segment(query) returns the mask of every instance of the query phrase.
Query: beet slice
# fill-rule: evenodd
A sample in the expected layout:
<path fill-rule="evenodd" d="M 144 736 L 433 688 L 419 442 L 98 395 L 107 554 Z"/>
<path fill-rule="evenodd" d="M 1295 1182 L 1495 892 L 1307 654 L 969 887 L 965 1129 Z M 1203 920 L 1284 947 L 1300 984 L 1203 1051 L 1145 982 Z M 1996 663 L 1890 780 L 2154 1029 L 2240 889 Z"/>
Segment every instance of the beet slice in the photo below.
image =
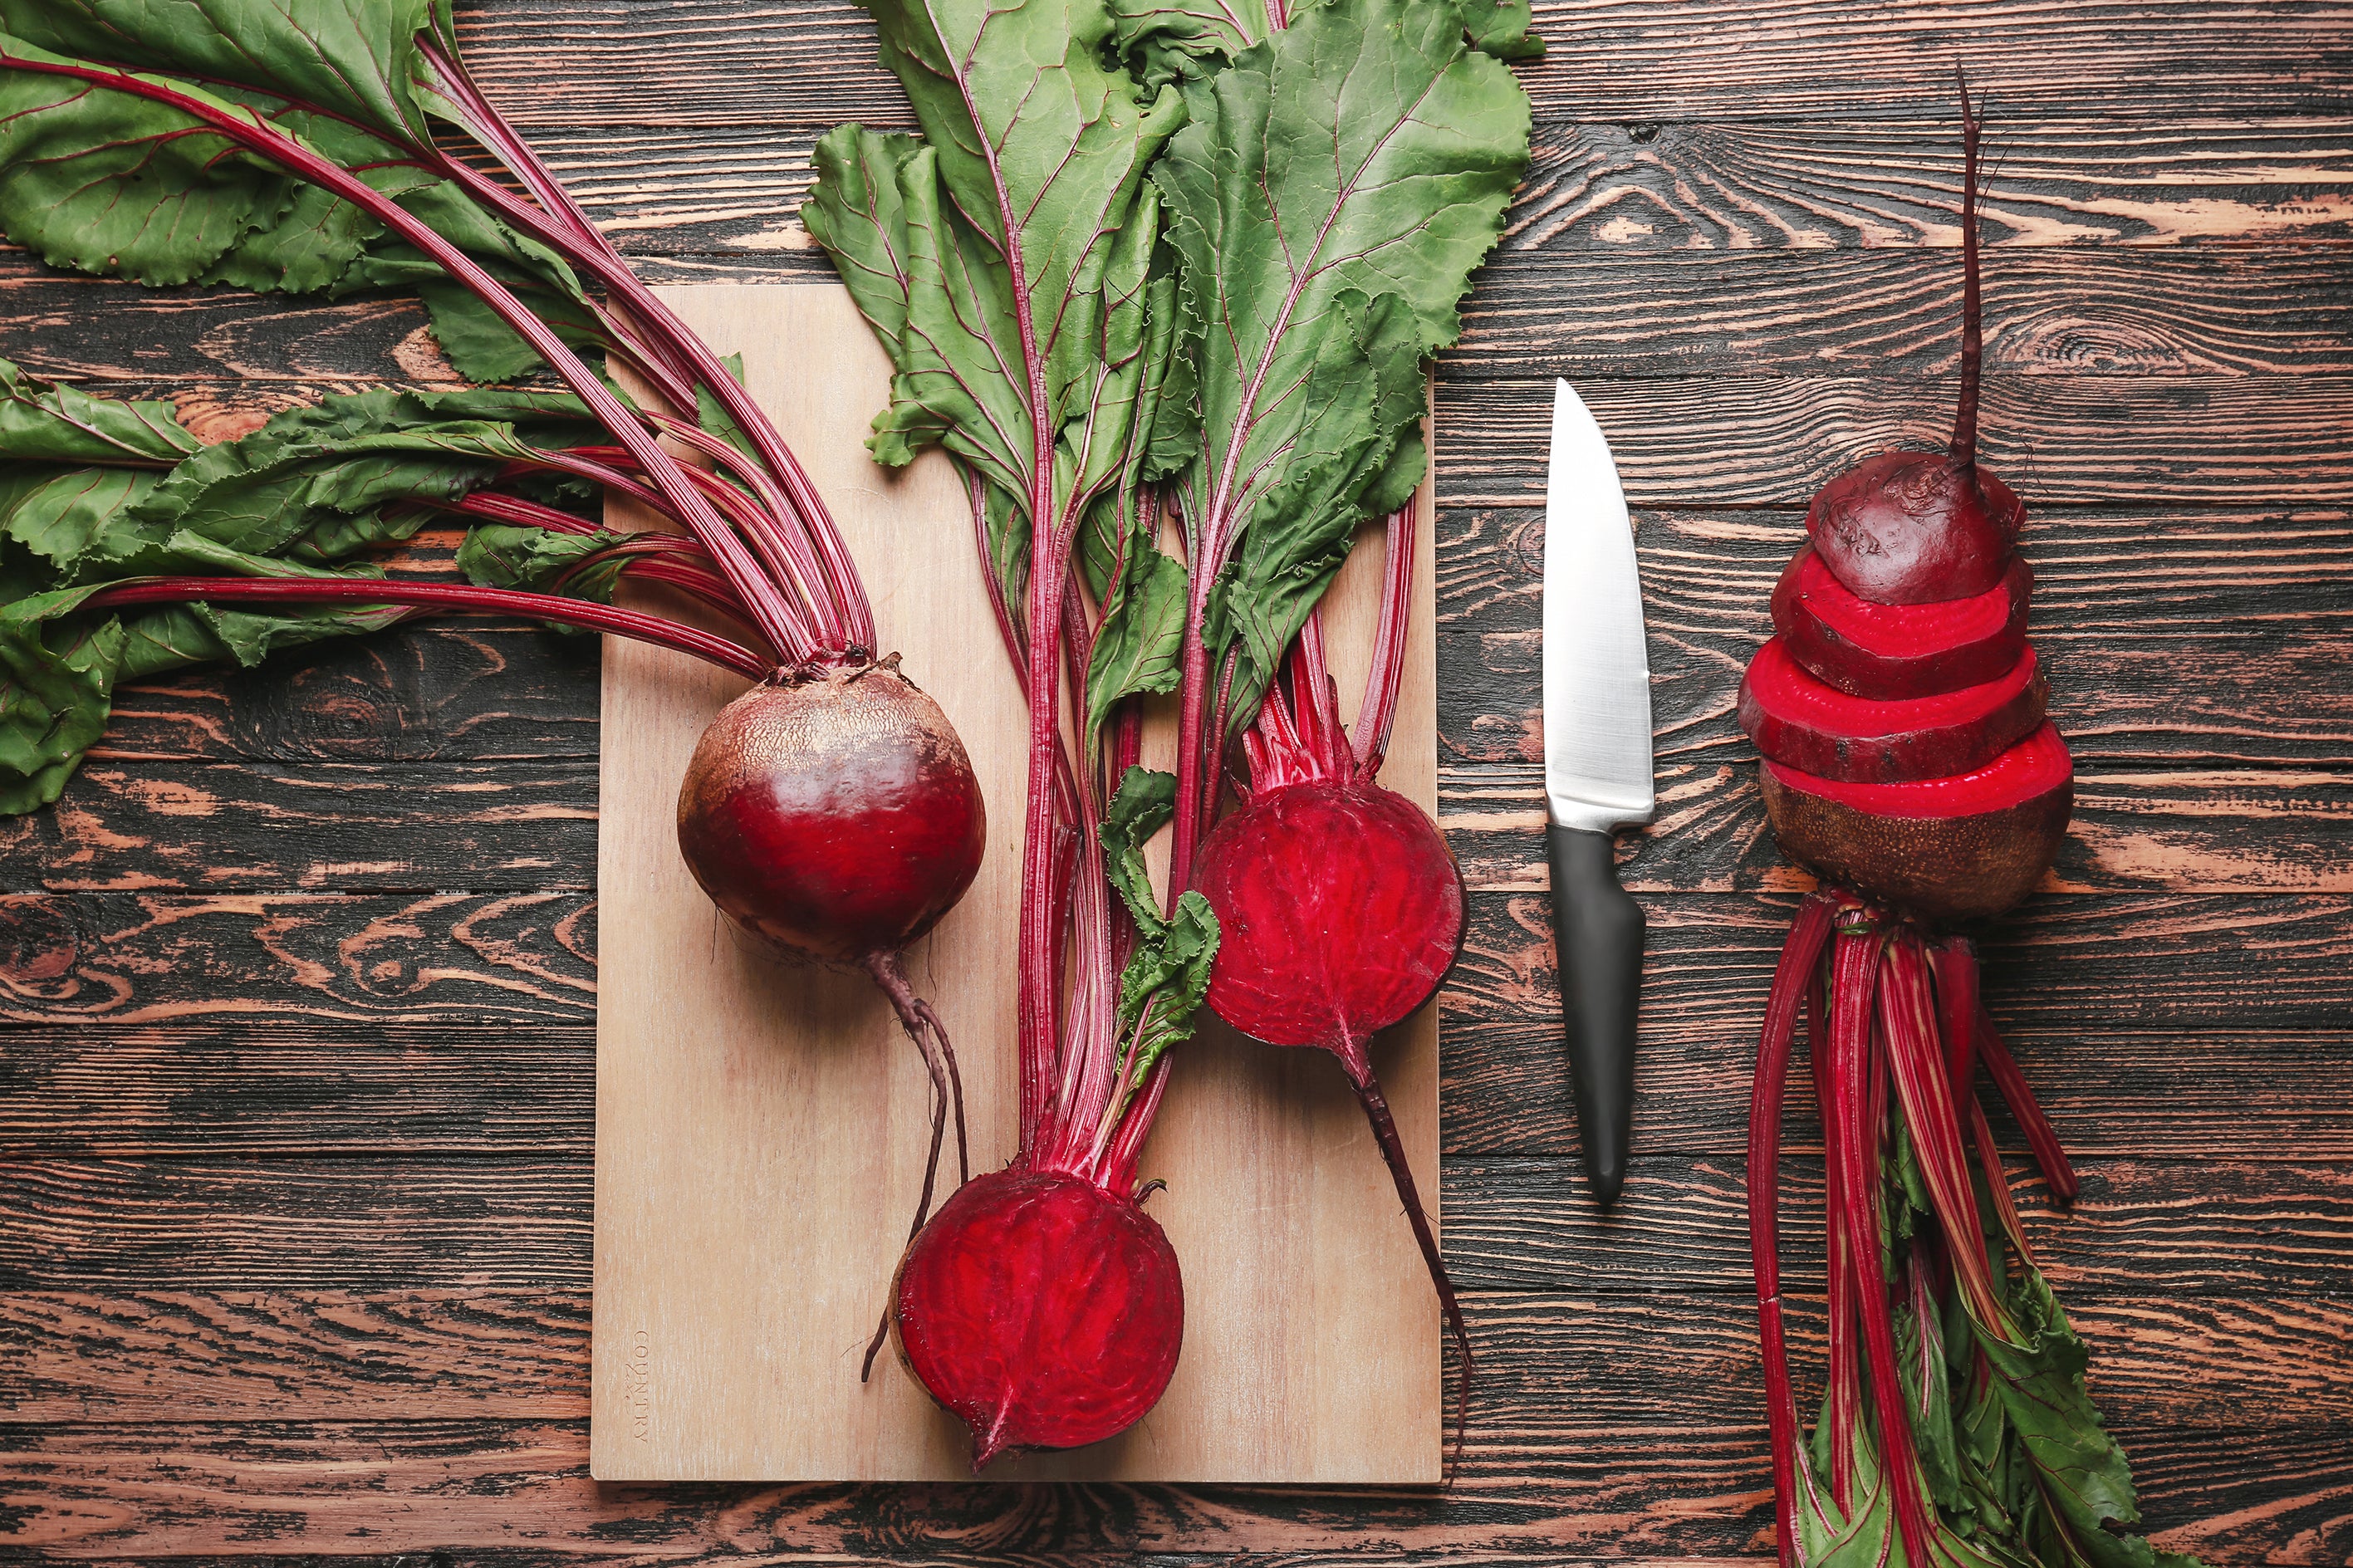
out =
<path fill-rule="evenodd" d="M 2056 728 L 2047 722 L 1984 767 L 1955 776 L 1910 783 L 1857 784 L 1825 779 L 1767 760 L 1760 770 L 1768 817 L 1784 851 L 1825 877 L 1932 921 L 1989 919 L 2023 900 L 2055 859 L 2072 808 L 2072 763 Z"/>
<path fill-rule="evenodd" d="M 2015 665 L 2025 649 L 2028 607 L 2034 577 L 2023 557 L 2013 554 L 2000 584 L 1973 597 L 1908 605 L 1882 605 L 1862 598 L 1836 579 L 1810 544 L 1801 546 L 1777 584 L 1772 600 L 1773 622 L 1790 656 L 1821 681 L 1852 696 L 1883 701 L 1925 696 L 1991 681 Z"/>
<path fill-rule="evenodd" d="M 1820 681 L 1797 662 L 1781 638 L 1769 639 L 1751 662 L 1740 688 L 1737 709 L 1740 725 L 1768 759 L 1807 773 L 1835 781 L 1871 784 L 1934 780 L 1971 772 L 1989 763 L 2043 721 L 2048 688 L 2031 647 L 2000 679 L 1955 691 L 1891 701 L 1855 698 Z"/>

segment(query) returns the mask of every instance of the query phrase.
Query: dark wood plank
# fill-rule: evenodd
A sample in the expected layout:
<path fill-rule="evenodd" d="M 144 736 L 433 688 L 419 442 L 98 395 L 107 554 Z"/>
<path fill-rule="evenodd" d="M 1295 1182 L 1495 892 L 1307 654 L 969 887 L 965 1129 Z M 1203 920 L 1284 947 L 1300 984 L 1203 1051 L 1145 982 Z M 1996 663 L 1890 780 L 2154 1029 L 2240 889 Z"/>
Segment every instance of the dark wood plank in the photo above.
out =
<path fill-rule="evenodd" d="M 1784 249 L 1618 254 L 1539 249 L 1505 251 L 1488 265 L 1465 310 L 1463 338 L 1440 362 L 1449 380 L 1565 374 L 1576 379 L 1632 375 L 1954 374 L 1957 366 L 1962 268 L 1956 251 Z M 2173 376 L 2331 374 L 2353 367 L 2353 315 L 2337 249 L 1992 249 L 1984 264 L 1985 364 L 1989 373 Z"/>
<path fill-rule="evenodd" d="M 386 764 L 174 764 L 100 761 L 86 763 L 51 810 L 0 820 L 0 891 L 178 889 L 428 889 L 461 885 L 475 892 L 575 890 L 593 884 L 596 846 L 596 773 L 594 762 Z"/>
<path fill-rule="evenodd" d="M 25 1157 L 172 1156 L 585 1152 L 593 1146 L 594 1033 L 586 1025 L 381 1025 L 355 1037 L 347 1025 L 288 1023 L 267 1028 L 195 1021 L 164 1026 L 16 1028 L 0 1056 L 0 1144 Z M 2010 1030 L 2008 1037 L 2045 1111 L 2074 1154 L 2192 1160 L 2263 1152 L 2292 1162 L 2353 1161 L 2353 1056 L 2336 1036 L 2215 1027 L 2193 1034 Z M 1568 1156 L 1577 1149 L 1558 1018 L 1536 1009 L 1451 1032 L 1445 1044 L 1444 1145 L 1448 1156 Z M 1635 1115 L 1648 1152 L 1736 1156 L 1745 1148 L 1755 1019 L 1706 1028 L 1654 1025 L 1643 1043 Z M 1820 1134 L 1802 1092 L 1788 1111 L 1784 1141 L 1792 1152 L 1818 1150 Z M 1991 1089 L 1981 1089 L 2003 1148 L 2022 1152 L 2024 1143 Z"/>
<path fill-rule="evenodd" d="M 1655 262 L 1689 250 L 1834 249 L 1957 246 L 1957 121 L 1950 110 L 1909 119 L 1654 123 L 1539 121 L 1533 139 L 1534 166 L 1516 200 L 1504 251 L 1640 253 Z M 2353 124 L 2335 121 L 2174 117 L 2145 121 L 2002 114 L 1989 129 L 1996 158 L 1980 205 L 1998 276 L 2012 272 L 2018 247 L 2072 247 L 2077 258 L 2126 271 L 2139 258 L 2108 257 L 2085 246 L 2193 246 L 2291 241 L 2303 245 L 2353 237 Z M 822 267 L 795 215 L 813 179 L 809 152 L 827 123 L 680 127 L 628 124 L 535 126 L 529 140 L 594 218 L 632 256 L 727 258 L 789 275 Z M 877 128 L 913 124 L 900 101 L 862 117 Z"/>
<path fill-rule="evenodd" d="M 2054 374 L 1989 378 L 1985 387 L 1981 455 L 2031 505 L 2339 507 L 2353 500 L 2353 473 L 2343 460 L 2341 431 L 2353 425 L 2353 375 L 2125 378 Z M 1730 508 L 1802 505 L 1820 485 L 1861 458 L 1889 447 L 1941 448 L 1950 437 L 1953 389 L 1941 382 L 1811 375 L 1587 381 L 1579 390 L 1609 437 L 1627 497 L 1635 506 Z M 1441 377 L 1436 388 L 1440 503 L 1451 507 L 1540 506 L 1550 405 L 1550 381 L 1453 381 Z M 1477 440 L 1446 444 L 1445 430 L 1478 431 Z"/>
<path fill-rule="evenodd" d="M 22 1156 L 65 1149 L 106 1156 L 366 1153 L 398 1156 L 436 1152 L 588 1154 L 594 1148 L 595 1037 L 587 1024 L 427 1026 L 391 1021 L 356 1031 L 346 1024 L 269 1026 L 193 1021 L 179 1025 L 117 1030 L 79 1026 L 10 1031 L 0 1057 L 0 1145 Z"/>
<path fill-rule="evenodd" d="M 2198 0 L 2139 8 L 2084 1 L 2056 6 L 1983 0 L 1947 12 L 1894 14 L 1857 0 L 1810 0 L 1771 7 L 1719 0 L 1664 12 L 1619 0 L 1539 5 L 1535 27 L 1551 44 L 1546 59 L 1522 72 L 1540 115 L 1619 122 L 1883 116 L 1905 121 L 1955 113 L 1952 67 L 1963 64 L 2010 117 L 2343 116 L 2353 104 L 2353 64 L 2343 49 L 2348 17 L 2337 5 Z M 611 126 L 695 126 L 900 121 L 906 111 L 895 83 L 875 65 L 871 21 L 840 1 L 681 0 L 652 14 L 619 0 L 503 0 L 461 17 L 463 47 L 491 97 L 518 125 L 579 127 L 596 112 Z"/>
<path fill-rule="evenodd" d="M 1950 248 L 1557 249 L 1505 248 L 1482 271 L 1464 313 L 1464 338 L 1441 361 L 1448 378 L 1875 374 L 1950 375 L 1957 360 L 1960 261 Z M 1998 247 L 1987 265 L 1987 368 L 1994 374 L 2153 375 L 2340 374 L 2353 370 L 2353 322 L 2339 247 L 2043 248 Z M 247 381 L 287 394 L 317 378 L 369 374 L 429 380 L 445 374 L 421 340 L 422 309 L 406 297 L 295 302 L 228 289 L 155 289 L 47 271 L 20 253 L 0 253 L 0 300 L 14 312 L 0 350 L 43 374 Z M 831 282 L 830 264 L 762 230 L 756 252 L 685 255 L 686 272 L 654 269 L 656 280 Z"/>
<path fill-rule="evenodd" d="M 132 766 L 167 763 L 247 761 L 281 764 L 553 762 L 591 763 L 597 755 L 598 648 L 594 642 L 528 626 L 468 618 L 413 624 L 387 633 L 289 649 L 250 671 L 206 666 L 116 690 L 105 739 L 90 752 L 93 763 Z"/>
<path fill-rule="evenodd" d="M 593 905 L 579 893 L 428 894 L 151 893 L 20 894 L 0 897 L 0 1020 L 22 1025 L 154 1024 L 219 1013 L 252 1023 L 339 1020 L 361 1026 L 534 1020 L 584 1022 L 593 1016 Z M 2159 895 L 2050 896 L 2033 900 L 1983 943 L 1990 1003 L 2013 1027 L 2114 1031 L 2208 1028 L 2340 1030 L 2353 1004 L 2353 900 L 2333 895 Z M 1649 1027 L 1734 1034 L 1754 1026 L 1793 900 L 1785 896 L 1665 894 L 1650 897 Z M 1460 1027 L 1482 1028 L 1556 1013 L 1548 909 L 1540 895 L 1473 894 L 1469 935 L 1447 996 Z"/>
<path fill-rule="evenodd" d="M 418 1155 L 322 1160 L 18 1161 L 0 1172 L 0 1288 L 327 1289 L 586 1287 L 591 1173 L 587 1161 Z M 2055 1217 L 2019 1166 L 2012 1175 L 2034 1241 L 2055 1284 L 2171 1295 L 2319 1294 L 2353 1289 L 2353 1167 L 2247 1159 L 2182 1162 L 2099 1158 L 2082 1163 L 2083 1195 L 2071 1214 Z M 1461 1157 L 1444 1168 L 1447 1252 L 1459 1283 L 1468 1289 L 1733 1296 L 1747 1289 L 1747 1231 L 1739 1159 L 1639 1154 L 1618 1209 L 1597 1217 L 1567 1157 Z M 1820 1162 L 1792 1155 L 1783 1175 L 1786 1270 L 1799 1284 L 1820 1278 Z"/>
<path fill-rule="evenodd" d="M 594 1016 L 593 902 L 579 893 L 524 892 L 483 895 L 460 892 L 357 896 L 294 893 L 196 895 L 122 893 L 0 896 L 0 1022 L 152 1023 L 192 1016 L 236 1016 L 253 1023 L 334 1018 L 365 1029 L 381 1024 L 533 1018 L 580 1021 Z"/>
<path fill-rule="evenodd" d="M 580 1419 L 587 1411 L 591 1300 L 585 1291 L 391 1290 L 381 1292 L 28 1292 L 0 1294 L 0 1328 L 23 1344 L 0 1414 L 12 1421 L 89 1425 L 171 1424 L 198 1406 L 214 1421 L 299 1421 L 330 1409 L 339 1420 Z M 1754 1427 L 1763 1397 L 1753 1317 L 1713 1300 L 1487 1291 L 1466 1297 L 1478 1364 L 1472 1424 L 1478 1434 L 1543 1432 L 1573 1405 L 1580 1418 L 1667 1424 L 1695 1435 L 1715 1426 Z M 2341 1302 L 2282 1297 L 2152 1302 L 2080 1290 L 2070 1294 L 2070 1317 L 2095 1351 L 2092 1377 L 2105 1416 L 2129 1426 L 2295 1432 L 2353 1418 L 2353 1372 L 2336 1351 L 2353 1328 L 2353 1309 Z M 1820 1313 L 1799 1300 L 1790 1320 L 1795 1363 L 1815 1378 L 1823 1355 Z M 1684 1383 L 1689 1394 L 1662 1411 L 1658 1388 L 1668 1378 Z"/>
<path fill-rule="evenodd" d="M 375 763 L 193 763 L 100 758 L 84 765 L 52 809 L 0 821 L 0 891 L 211 890 L 563 890 L 588 886 L 595 859 L 597 774 L 591 761 Z M 2046 890 L 2353 893 L 2353 777 L 2325 772 L 2079 773 L 2074 825 Z M 1671 765 L 1661 771 L 1662 819 L 1630 838 L 1620 878 L 1634 891 L 1789 890 L 1811 886 L 1810 879 L 1781 858 L 1767 834 L 1751 761 Z M 1440 819 L 1475 890 L 1544 891 L 1542 776 L 1533 767 L 1450 768 L 1442 780 Z"/>
<path fill-rule="evenodd" d="M 1771 1534 L 1761 1423 L 1698 1434 L 1579 1419 L 1572 1406 L 1540 1434 L 1495 1434 L 1474 1444 L 1451 1490 L 1003 1486 L 595 1486 L 585 1474 L 586 1423 L 418 1422 L 29 1428 L 0 1438 L 0 1476 L 23 1549 L 99 1559 L 445 1552 L 469 1562 L 596 1562 L 602 1557 L 695 1563 L 789 1550 L 834 1561 L 933 1562 L 944 1545 L 957 1563 L 1156 1561 L 1130 1553 L 1205 1552 L 1248 1568 L 1407 1561 L 1427 1564 L 1753 1556 Z M 2223 1562 L 2326 1563 L 2347 1552 L 2353 1459 L 2340 1426 L 2289 1434 L 2122 1430 L 2159 1544 Z"/>

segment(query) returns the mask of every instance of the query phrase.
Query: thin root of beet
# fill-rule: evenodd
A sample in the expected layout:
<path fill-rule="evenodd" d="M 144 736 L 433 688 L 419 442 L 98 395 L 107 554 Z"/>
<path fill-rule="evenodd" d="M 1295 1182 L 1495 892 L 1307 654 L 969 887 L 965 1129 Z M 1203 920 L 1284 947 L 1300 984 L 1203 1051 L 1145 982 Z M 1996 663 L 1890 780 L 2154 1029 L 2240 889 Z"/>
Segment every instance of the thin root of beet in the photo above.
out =
<path fill-rule="evenodd" d="M 1351 1074 L 1353 1084 L 1392 1176 L 1456 1345 L 1458 1368 L 1452 1437 L 1446 1471 L 1446 1482 L 1451 1485 L 1461 1459 L 1466 1436 L 1473 1359 L 1465 1320 L 1415 1182 L 1392 1113 L 1369 1067 L 1359 1079 Z"/>
<path fill-rule="evenodd" d="M 868 956 L 863 965 L 891 1001 L 903 1028 L 922 1054 L 931 1083 L 931 1131 L 927 1160 L 917 1208 L 909 1231 L 911 1244 L 929 1218 L 949 1111 L 953 1105 L 960 1184 L 969 1180 L 966 1127 L 961 1084 L 952 1044 L 934 1010 L 913 991 L 897 954 L 886 952 Z M 875 1360 L 888 1338 L 892 1318 L 887 1301 L 875 1332 L 866 1348 L 860 1372 L 860 1383 L 869 1381 Z"/>

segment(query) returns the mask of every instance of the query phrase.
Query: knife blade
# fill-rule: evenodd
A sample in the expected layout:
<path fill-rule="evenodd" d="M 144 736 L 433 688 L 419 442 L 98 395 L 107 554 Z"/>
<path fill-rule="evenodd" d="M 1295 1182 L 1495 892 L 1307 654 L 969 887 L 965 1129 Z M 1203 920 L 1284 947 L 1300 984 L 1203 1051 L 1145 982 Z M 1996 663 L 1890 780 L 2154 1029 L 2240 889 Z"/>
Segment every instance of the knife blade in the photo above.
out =
<path fill-rule="evenodd" d="M 1566 380 L 1556 380 L 1546 505 L 1542 668 L 1548 863 L 1566 1036 L 1586 1171 L 1600 1204 L 1614 1203 L 1625 1179 L 1630 1131 L 1634 1054 L 1645 922 L 1642 911 L 1619 884 L 1614 856 L 1615 829 L 1651 821 L 1655 808 L 1649 674 L 1639 571 L 1629 513 L 1612 455 L 1599 424 Z"/>

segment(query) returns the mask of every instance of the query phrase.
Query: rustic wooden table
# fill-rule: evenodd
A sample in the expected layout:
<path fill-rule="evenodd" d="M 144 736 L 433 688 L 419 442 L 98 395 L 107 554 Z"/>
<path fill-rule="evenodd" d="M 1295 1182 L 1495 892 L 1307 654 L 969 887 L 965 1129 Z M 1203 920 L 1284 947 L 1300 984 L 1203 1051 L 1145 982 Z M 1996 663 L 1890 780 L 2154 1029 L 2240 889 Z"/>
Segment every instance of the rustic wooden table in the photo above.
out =
<path fill-rule="evenodd" d="M 1767 840 L 1731 695 L 1812 487 L 1881 445 L 1940 438 L 1956 362 L 1956 59 L 1990 93 L 1989 460 L 2031 499 L 2038 637 L 2081 771 L 2076 829 L 2054 881 L 1989 944 L 1990 994 L 2084 1172 L 2072 1215 L 2029 1196 L 2030 1228 L 2094 1350 L 2094 1388 L 2133 1457 L 2159 1539 L 2221 1563 L 2353 1559 L 2353 12 L 2340 0 L 1994 0 L 1888 6 L 1851 0 L 1584 1 L 1542 6 L 1536 165 L 1439 384 L 1446 817 L 1476 892 L 1469 951 L 1448 996 L 1445 1233 L 1483 1356 L 1468 1464 L 1445 1495 L 1225 1489 L 596 1486 L 586 1474 L 597 733 L 594 651 L 522 626 L 444 626 L 138 689 L 58 809 L 0 829 L 0 1554 L 233 1561 L 317 1555 L 499 1563 L 797 1552 L 872 1561 L 1754 1559 L 1770 1552 L 1767 1467 L 1739 1183 L 1748 1053 L 1794 880 Z M 657 279 L 776 279 L 822 273 L 794 218 L 813 135 L 837 120 L 905 121 L 860 13 L 827 0 L 500 0 L 464 24 L 488 86 Z M 1621 1213 L 1602 1219 L 1578 1196 L 1537 847 L 1536 645 L 1543 390 L 1556 372 L 1576 377 L 1617 439 L 1650 583 L 1663 810 L 1628 868 L 1653 931 L 1639 1157 Z M 333 386 L 443 375 L 409 300 L 312 305 L 69 279 L 0 252 L 0 352 L 40 372 L 169 395 L 213 428 Z"/>

